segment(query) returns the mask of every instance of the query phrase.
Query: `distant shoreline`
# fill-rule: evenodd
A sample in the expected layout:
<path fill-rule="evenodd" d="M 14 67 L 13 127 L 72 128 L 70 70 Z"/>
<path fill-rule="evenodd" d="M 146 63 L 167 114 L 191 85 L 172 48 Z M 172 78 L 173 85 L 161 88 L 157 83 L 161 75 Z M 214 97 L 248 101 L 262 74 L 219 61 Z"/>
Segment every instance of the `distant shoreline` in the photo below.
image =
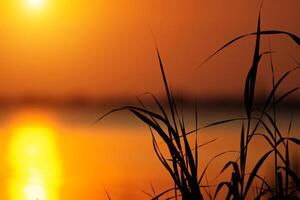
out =
<path fill-rule="evenodd" d="M 129 98 L 101 98 L 95 99 L 80 97 L 76 97 L 63 99 L 59 99 L 42 97 L 25 97 L 23 98 L 0 98 L 0 109 L 7 108 L 39 107 L 51 108 L 82 109 L 103 109 L 127 105 L 138 105 L 139 103 L 136 97 Z M 239 109 L 243 109 L 243 100 L 236 98 L 229 98 L 201 99 L 195 100 L 198 98 L 176 96 L 175 98 L 178 103 L 182 105 L 185 109 L 194 109 L 197 101 L 197 108 L 217 109 L 226 110 Z M 290 110 L 300 109 L 300 100 L 295 98 L 290 98 L 280 103 L 280 108 Z M 149 107 L 156 107 L 155 103 L 151 97 L 147 96 L 148 97 L 142 97 L 144 103 Z M 265 101 L 265 98 L 256 99 L 256 106 L 258 107 L 262 106 Z M 168 101 L 164 98 L 160 98 L 166 105 Z"/>

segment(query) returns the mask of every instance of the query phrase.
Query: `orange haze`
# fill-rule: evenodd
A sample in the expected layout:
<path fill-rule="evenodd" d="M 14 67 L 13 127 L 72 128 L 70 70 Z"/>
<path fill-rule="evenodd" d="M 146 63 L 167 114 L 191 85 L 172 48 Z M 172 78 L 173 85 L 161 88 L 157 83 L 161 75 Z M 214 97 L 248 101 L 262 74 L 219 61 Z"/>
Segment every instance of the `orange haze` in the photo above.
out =
<path fill-rule="evenodd" d="M 139 94 L 147 91 L 160 92 L 162 87 L 153 41 L 150 29 L 153 31 L 166 66 L 166 70 L 173 89 L 179 90 L 211 98 L 223 96 L 236 96 L 240 94 L 247 68 L 251 63 L 253 44 L 253 39 L 247 39 L 231 47 L 201 68 L 196 71 L 196 66 L 218 47 L 238 35 L 254 31 L 256 27 L 258 11 L 260 1 L 247 1 L 191 0 L 187 1 L 149 0 L 144 1 L 132 0 L 95 1 L 73 0 L 46 0 L 41 8 L 29 9 L 25 4 L 25 0 L 0 1 L 0 96 L 11 97 L 20 97 L 28 94 L 37 96 L 60 97 L 79 95 L 88 97 L 119 96 Z M 300 35 L 300 2 L 296 0 L 283 1 L 279 0 L 272 1 L 266 0 L 262 10 L 262 29 L 281 29 Z M 272 47 L 277 54 L 274 59 L 275 65 L 281 69 L 284 62 L 284 69 L 296 66 L 290 56 L 299 60 L 299 48 L 287 38 L 276 36 L 271 39 Z M 264 47 L 268 45 L 268 39 L 264 37 Z M 265 84 L 269 79 L 263 78 L 261 83 Z M 295 83 L 298 78 L 294 78 L 291 82 Z"/>

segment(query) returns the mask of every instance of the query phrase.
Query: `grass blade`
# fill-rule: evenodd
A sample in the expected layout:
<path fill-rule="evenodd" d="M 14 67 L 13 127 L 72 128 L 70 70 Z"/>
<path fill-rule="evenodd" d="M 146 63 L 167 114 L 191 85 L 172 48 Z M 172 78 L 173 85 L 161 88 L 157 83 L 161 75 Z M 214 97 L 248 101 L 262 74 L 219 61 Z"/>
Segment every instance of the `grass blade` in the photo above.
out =
<path fill-rule="evenodd" d="M 243 198 L 245 198 L 249 190 L 251 185 L 252 185 L 252 183 L 258 172 L 258 171 L 264 162 L 267 158 L 273 151 L 274 150 L 271 150 L 269 151 L 265 154 L 261 158 L 257 163 L 251 172 L 249 176 L 249 178 L 246 185 Z"/>

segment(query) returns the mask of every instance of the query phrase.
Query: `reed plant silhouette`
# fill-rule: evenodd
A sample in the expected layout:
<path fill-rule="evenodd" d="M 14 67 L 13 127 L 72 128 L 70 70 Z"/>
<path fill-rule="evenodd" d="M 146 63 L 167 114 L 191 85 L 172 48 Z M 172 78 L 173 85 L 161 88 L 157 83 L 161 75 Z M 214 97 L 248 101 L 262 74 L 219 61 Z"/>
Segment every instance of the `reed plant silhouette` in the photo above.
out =
<path fill-rule="evenodd" d="M 278 89 L 291 73 L 299 69 L 299 62 L 294 69 L 288 71 L 281 76 L 278 81 L 275 81 L 274 68 L 272 58 L 272 51 L 264 52 L 260 52 L 261 40 L 261 35 L 272 35 L 281 34 L 286 35 L 292 39 L 299 47 L 300 41 L 299 37 L 291 33 L 282 31 L 275 30 L 261 31 L 260 16 L 259 13 L 257 28 L 256 32 L 240 36 L 230 41 L 209 57 L 205 62 L 230 45 L 247 36 L 256 35 L 256 40 L 254 54 L 252 64 L 247 76 L 245 83 L 244 96 L 244 106 L 246 114 L 246 118 L 232 119 L 232 121 L 239 120 L 243 120 L 240 136 L 240 153 L 237 161 L 228 161 L 220 172 L 222 173 L 231 166 L 233 170 L 230 181 L 224 181 L 218 184 L 214 197 L 215 199 L 219 192 L 223 187 L 227 187 L 227 194 L 226 199 L 246 199 L 255 179 L 258 179 L 261 183 L 260 187 L 256 187 L 256 195 L 255 199 L 261 199 L 264 195 L 271 199 L 298 199 L 297 192 L 299 192 L 299 178 L 296 172 L 291 169 L 290 164 L 289 142 L 300 146 L 300 139 L 288 137 L 291 129 L 292 122 L 290 123 L 288 132 L 286 138 L 278 126 L 276 115 L 276 111 L 278 104 L 295 92 L 300 89 L 300 87 L 296 87 L 282 94 L 277 97 L 277 93 Z M 255 90 L 257 86 L 256 82 L 258 70 L 262 56 L 270 55 L 270 62 L 272 70 L 272 88 L 262 108 L 258 109 L 254 108 L 255 100 Z M 250 143 L 257 137 L 262 137 L 270 147 L 269 151 L 260 153 L 258 161 L 250 171 L 246 171 L 247 167 L 248 154 L 250 150 Z M 260 176 L 258 172 L 271 154 L 274 154 L 274 183 L 269 183 L 264 177 Z M 280 146 L 284 146 L 284 151 L 280 151 Z M 259 132 L 259 127 L 262 127 L 263 131 Z M 226 121 L 230 122 L 231 120 Z"/>
<path fill-rule="evenodd" d="M 288 32 L 277 30 L 261 30 L 260 13 L 259 14 L 256 32 L 242 35 L 230 41 L 216 51 L 201 64 L 202 65 L 229 46 L 248 36 L 255 36 L 256 39 L 252 63 L 245 81 L 244 96 L 244 103 L 245 117 L 241 117 L 215 122 L 203 127 L 198 128 L 197 119 L 197 108 L 195 114 L 196 128 L 190 131 L 187 131 L 184 118 L 179 114 L 176 102 L 169 87 L 162 60 L 158 48 L 157 54 L 166 95 L 168 102 L 166 106 L 153 95 L 151 95 L 158 108 L 158 112 L 146 108 L 141 101 L 141 107 L 135 106 L 126 106 L 112 110 L 99 119 L 100 121 L 109 114 L 123 110 L 129 111 L 141 121 L 149 127 L 152 138 L 153 147 L 157 156 L 161 163 L 168 172 L 174 183 L 173 187 L 152 197 L 153 200 L 161 198 L 168 194 L 168 199 L 197 200 L 203 200 L 205 191 L 209 199 L 222 199 L 218 193 L 226 187 L 226 194 L 224 199 L 243 200 L 252 197 L 258 200 L 263 198 L 280 200 L 283 199 L 299 199 L 300 185 L 300 179 L 296 171 L 292 169 L 290 162 L 290 143 L 300 145 L 300 138 L 290 137 L 292 119 L 286 134 L 279 128 L 276 110 L 280 103 L 297 91 L 300 87 L 293 88 L 280 95 L 278 91 L 283 82 L 293 73 L 300 68 L 299 62 L 295 68 L 286 72 L 277 80 L 275 80 L 274 69 L 272 58 L 273 51 L 261 52 L 261 36 L 264 35 L 270 36 L 275 35 L 285 35 L 292 39 L 299 47 L 300 43 L 300 38 L 294 34 Z M 204 183 L 207 169 L 212 161 L 231 151 L 225 151 L 215 156 L 209 161 L 207 165 L 200 167 L 198 163 L 198 147 L 214 142 L 214 140 L 209 141 L 201 145 L 198 144 L 197 133 L 202 129 L 235 121 L 242 121 L 240 136 L 239 155 L 237 159 L 228 161 L 221 169 L 220 174 L 231 168 L 231 177 L 227 180 L 223 180 L 216 185 L 214 194 L 207 192 L 206 188 L 212 187 Z M 269 56 L 272 73 L 272 88 L 261 108 L 255 108 L 255 102 L 256 98 L 255 93 L 257 85 L 257 75 L 261 59 L 265 56 Z M 252 141 L 258 138 L 262 138 L 269 147 L 269 150 L 260 154 L 254 166 L 250 168 L 248 164 Z M 266 161 L 272 155 L 274 155 L 274 178 L 272 183 L 259 173 Z M 162 151 L 158 141 L 158 138 L 164 142 L 168 151 Z M 189 138 L 193 133 L 197 139 L 191 141 Z M 249 195 L 251 188 L 255 190 L 254 194 Z M 173 191 L 173 195 L 169 194 Z"/>
<path fill-rule="evenodd" d="M 206 166 L 201 174 L 199 174 L 198 157 L 198 148 L 199 146 L 196 139 L 193 148 L 188 139 L 187 136 L 192 133 L 186 130 L 184 119 L 180 116 L 174 99 L 168 85 L 162 61 L 158 50 L 157 48 L 157 53 L 168 102 L 168 108 L 165 108 L 161 102 L 153 95 L 150 94 L 153 98 L 158 107 L 160 112 L 154 112 L 142 105 L 141 107 L 131 106 L 127 106 L 113 110 L 102 117 L 99 120 L 114 112 L 122 110 L 127 110 L 134 114 L 140 120 L 150 127 L 150 131 L 152 135 L 152 141 L 155 152 L 160 161 L 174 181 L 174 188 L 169 189 L 153 197 L 153 199 L 157 199 L 170 192 L 170 191 L 174 191 L 174 198 L 178 199 L 179 195 L 183 200 L 198 199 L 203 199 L 203 196 L 200 190 L 200 184 L 202 181 L 205 173 L 208 166 Z M 157 135 L 166 144 L 168 152 L 162 152 L 157 140 Z"/>

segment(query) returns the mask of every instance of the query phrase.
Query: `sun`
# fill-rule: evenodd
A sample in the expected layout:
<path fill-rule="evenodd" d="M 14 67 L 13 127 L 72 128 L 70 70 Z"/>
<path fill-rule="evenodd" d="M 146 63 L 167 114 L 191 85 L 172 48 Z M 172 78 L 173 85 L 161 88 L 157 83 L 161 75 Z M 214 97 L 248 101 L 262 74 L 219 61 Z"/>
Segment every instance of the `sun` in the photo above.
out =
<path fill-rule="evenodd" d="M 44 0 L 25 0 L 27 1 L 27 5 L 28 7 L 33 9 L 37 9 L 42 7 L 44 3 Z"/>

